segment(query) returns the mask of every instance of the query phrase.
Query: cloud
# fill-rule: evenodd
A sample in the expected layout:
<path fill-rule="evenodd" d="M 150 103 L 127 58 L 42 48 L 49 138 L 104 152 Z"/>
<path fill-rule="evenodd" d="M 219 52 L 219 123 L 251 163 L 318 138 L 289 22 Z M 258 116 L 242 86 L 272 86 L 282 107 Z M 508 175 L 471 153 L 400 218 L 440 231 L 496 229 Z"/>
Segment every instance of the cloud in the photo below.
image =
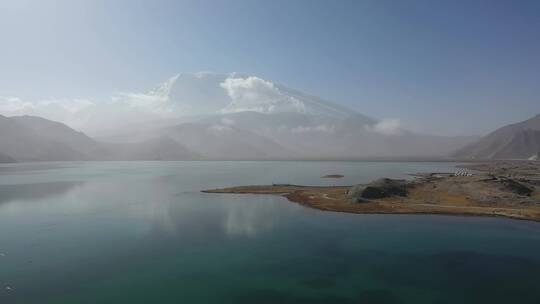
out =
<path fill-rule="evenodd" d="M 385 135 L 398 135 L 402 133 L 401 123 L 399 119 L 386 118 L 388 119 L 383 119 L 377 123 L 371 126 L 366 126 L 366 130 L 370 131 Z"/>
<path fill-rule="evenodd" d="M 0 113 L 7 116 L 20 115 L 33 111 L 34 105 L 31 103 L 22 101 L 20 98 L 14 97 L 8 97 L 0 96 Z"/>
<path fill-rule="evenodd" d="M 123 125 L 138 122 L 143 122 L 159 118 L 175 117 L 174 110 L 163 105 L 163 100 L 157 96 L 138 94 L 119 94 L 114 96 L 108 101 L 99 103 L 84 99 L 54 99 L 40 100 L 33 102 L 24 101 L 19 98 L 9 97 L 0 97 L 0 114 L 7 116 L 30 115 L 43 117 L 52 120 L 62 122 L 76 129 L 86 131 L 90 130 L 95 131 L 110 129 Z"/>
<path fill-rule="evenodd" d="M 257 77 L 234 78 L 234 75 L 225 79 L 220 85 L 225 90 L 231 101 L 226 107 L 221 110 L 222 113 L 232 113 L 246 111 L 252 111 L 264 113 L 287 112 L 287 111 L 300 112 L 305 112 L 305 107 L 303 103 L 297 99 L 282 93 L 274 84 L 270 82 Z"/>
<path fill-rule="evenodd" d="M 92 133 L 113 129 L 122 126 L 166 118 L 172 118 L 180 116 L 186 111 L 186 106 L 178 103 L 174 104 L 169 101 L 169 93 L 178 76 L 174 76 L 156 88 L 146 93 L 116 93 L 109 100 L 98 102 L 85 99 L 57 99 L 53 98 L 29 102 L 16 97 L 0 97 L 0 114 L 7 116 L 30 115 L 38 116 L 64 123 L 76 129 Z"/>
<path fill-rule="evenodd" d="M 215 124 L 208 127 L 209 132 L 210 131 L 212 131 L 215 133 L 229 132 L 233 130 L 230 126 L 223 125 L 217 124 Z"/>
<path fill-rule="evenodd" d="M 67 123 L 81 121 L 81 117 L 80 114 L 96 106 L 93 102 L 85 99 L 56 99 L 52 98 L 33 102 L 28 102 L 16 97 L 0 97 L 0 114 L 8 116 L 31 115 L 41 116 L 50 119 Z"/>
<path fill-rule="evenodd" d="M 289 213 L 282 213 L 280 208 L 275 208 L 275 202 L 269 200 L 269 201 L 264 204 L 246 204 L 241 206 L 232 204 L 227 204 L 226 216 L 224 217 L 223 226 L 225 232 L 228 236 L 239 237 L 255 237 L 258 235 L 271 231 L 281 219 L 289 215 Z"/>
<path fill-rule="evenodd" d="M 71 114 L 76 113 L 82 109 L 94 105 L 91 101 L 84 99 L 56 99 L 52 98 L 33 102 L 24 101 L 17 97 L 4 97 L 0 96 L 0 112 L 6 115 L 21 115 L 44 112 L 50 114 L 59 114 L 55 111 L 59 111 L 62 114 Z"/>
<path fill-rule="evenodd" d="M 127 93 L 121 92 L 112 97 L 109 106 L 120 106 L 128 110 L 132 110 L 149 113 L 153 115 L 164 116 L 178 116 L 187 111 L 189 107 L 185 104 L 177 103 L 172 103 L 170 99 L 170 93 L 177 80 L 180 75 L 176 75 L 158 86 L 157 88 L 145 93 Z"/>
<path fill-rule="evenodd" d="M 224 125 L 231 126 L 235 124 L 235 121 L 232 119 L 225 117 L 221 119 L 221 123 Z"/>

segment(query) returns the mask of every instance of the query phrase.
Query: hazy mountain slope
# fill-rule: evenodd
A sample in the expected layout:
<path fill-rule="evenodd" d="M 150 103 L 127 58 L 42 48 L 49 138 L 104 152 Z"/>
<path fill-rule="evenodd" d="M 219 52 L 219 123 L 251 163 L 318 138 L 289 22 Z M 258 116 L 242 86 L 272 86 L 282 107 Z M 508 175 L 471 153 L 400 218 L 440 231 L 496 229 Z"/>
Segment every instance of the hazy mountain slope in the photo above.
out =
<path fill-rule="evenodd" d="M 373 119 L 350 109 L 319 97 L 307 94 L 280 84 L 275 84 L 276 88 L 280 90 L 283 94 L 300 101 L 305 105 L 304 109 L 304 113 L 319 116 L 325 116 L 344 119 L 351 116 L 356 116 L 357 119 L 361 119 L 367 121 L 374 121 Z"/>
<path fill-rule="evenodd" d="M 7 155 L 0 153 L 0 163 L 10 163 L 17 162 L 13 158 Z"/>
<path fill-rule="evenodd" d="M 176 141 L 167 137 L 158 137 L 136 143 L 122 144 L 114 144 L 98 142 L 82 133 L 74 130 L 64 124 L 33 116 L 26 116 L 8 117 L 0 116 L 0 161 L 60 161 L 83 160 L 186 160 L 197 159 L 201 157 Z"/>
<path fill-rule="evenodd" d="M 98 142 L 84 134 L 71 128 L 64 124 L 39 117 L 31 116 L 13 116 L 10 119 L 31 130 L 40 137 L 40 139 L 56 143 L 70 148 L 84 156 L 84 159 L 92 159 L 101 158 L 105 156 L 107 152 Z"/>
<path fill-rule="evenodd" d="M 511 158 L 527 158 L 536 153 L 540 150 L 539 144 L 540 128 L 540 114 L 534 117 L 522 122 L 502 127 L 482 138 L 478 141 L 456 151 L 453 156 L 459 158 L 494 159 Z"/>
<path fill-rule="evenodd" d="M 200 154 L 203 158 L 212 159 L 260 159 L 290 157 L 294 155 L 272 140 L 265 137 L 246 130 L 227 125 L 219 124 L 193 123 L 186 123 L 162 130 L 163 135 L 171 138 L 183 144 L 191 150 Z"/>
<path fill-rule="evenodd" d="M 162 136 L 170 137 L 190 150 L 195 152 L 205 159 L 234 159 L 321 158 L 402 157 L 444 157 L 455 149 L 471 142 L 475 138 L 469 137 L 448 137 L 417 134 L 401 130 L 395 134 L 382 134 L 374 130 L 372 126 L 376 124 L 376 120 L 360 115 L 352 115 L 345 118 L 339 118 L 290 112 L 284 112 L 268 114 L 249 111 L 235 113 L 219 114 L 171 127 L 150 129 L 143 133 L 134 133 L 128 142 L 135 142 L 138 137 L 145 140 Z"/>
<path fill-rule="evenodd" d="M 169 137 L 164 136 L 136 143 L 103 144 L 109 149 L 108 160 L 128 160 L 132 161 L 137 160 L 158 160 L 163 161 L 186 160 L 190 160 L 201 159 L 200 155 L 188 149 L 183 145 Z"/>
<path fill-rule="evenodd" d="M 406 132 L 396 135 L 382 135 L 374 134 L 354 135 L 348 138 L 348 142 L 347 151 L 356 151 L 363 154 L 366 157 L 382 157 L 399 158 L 403 157 L 414 158 L 421 158 L 440 157 L 444 158 L 457 147 L 462 147 L 476 139 L 475 137 L 458 136 L 454 137 L 419 134 Z"/>
<path fill-rule="evenodd" d="M 497 153 L 493 155 L 493 158 L 513 158 L 526 159 L 530 157 L 539 151 L 540 151 L 540 131 L 530 129 L 525 130 L 521 130 L 516 133 L 508 144 L 497 151 Z"/>
<path fill-rule="evenodd" d="M 473 141 L 475 137 L 449 137 L 417 134 L 403 130 L 395 130 L 395 134 L 381 134 L 373 126 L 377 124 L 377 120 L 352 112 L 348 116 L 333 117 L 301 113 L 287 112 L 268 114 L 248 111 L 214 116 L 202 120 L 206 123 L 219 125 L 232 126 L 238 129 L 249 130 L 253 133 L 270 139 L 300 157 L 313 158 L 357 158 L 361 157 L 438 156 L 445 156 L 455 149 Z"/>
<path fill-rule="evenodd" d="M 18 161 L 49 161 L 72 160 L 83 160 L 88 159 L 88 155 L 83 151 L 74 146 L 68 144 L 69 140 L 64 141 L 63 138 L 55 138 L 45 135 L 46 130 L 40 131 L 36 130 L 31 123 L 27 125 L 27 119 L 11 118 L 0 116 L 0 153 Z M 71 130 L 75 134 L 79 134 L 75 131 Z"/>

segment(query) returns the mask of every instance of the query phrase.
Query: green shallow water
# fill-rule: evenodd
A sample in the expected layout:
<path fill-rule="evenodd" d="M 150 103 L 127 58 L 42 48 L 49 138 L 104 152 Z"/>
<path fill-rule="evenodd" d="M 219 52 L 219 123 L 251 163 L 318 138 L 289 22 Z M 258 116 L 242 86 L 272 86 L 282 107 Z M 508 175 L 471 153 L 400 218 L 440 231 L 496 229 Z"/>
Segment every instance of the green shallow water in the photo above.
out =
<path fill-rule="evenodd" d="M 398 177 L 420 171 L 453 171 L 453 164 L 418 163 L 302 162 L 106 162 L 102 163 L 48 163 L 0 165 L 0 303 L 540 303 L 540 223 L 493 218 L 401 215 L 352 215 L 312 210 L 273 196 L 202 194 L 201 189 L 250 184 L 289 183 L 318 185 L 359 183 L 383 176 Z M 319 179 L 323 174 L 346 174 L 343 180 Z"/>

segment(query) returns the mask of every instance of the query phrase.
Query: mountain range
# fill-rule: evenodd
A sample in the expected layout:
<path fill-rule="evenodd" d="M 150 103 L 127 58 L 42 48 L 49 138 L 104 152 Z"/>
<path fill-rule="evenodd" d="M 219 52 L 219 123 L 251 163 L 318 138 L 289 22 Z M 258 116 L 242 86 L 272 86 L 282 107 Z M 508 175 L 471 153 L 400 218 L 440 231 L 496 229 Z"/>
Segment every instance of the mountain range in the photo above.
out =
<path fill-rule="evenodd" d="M 177 75 L 145 93 L 123 94 L 105 103 L 83 103 L 75 109 L 69 107 L 69 115 L 59 115 L 61 122 L 57 122 L 37 107 L 32 108 L 32 115 L 0 116 L 0 161 L 121 160 L 181 160 L 204 159 L 238 160 L 257 159 L 346 159 L 369 158 L 441 158 L 450 156 L 462 158 L 497 158 L 515 156 L 526 158 L 533 154 L 540 127 L 536 126 L 538 116 L 520 127 L 505 127 L 474 143 L 479 138 L 470 136 L 449 137 L 414 133 L 403 128 L 396 119 L 376 119 L 326 100 L 256 77 L 237 74 L 198 73 Z M 85 132 L 75 131 L 70 125 Z M 54 105 L 56 109 L 62 109 L 61 105 Z"/>
<path fill-rule="evenodd" d="M 95 141 L 82 133 L 77 132 L 63 124 L 38 117 L 26 116 L 9 117 L 0 116 L 0 152 L 1 158 L 5 161 L 15 160 L 20 161 L 55 161 L 78 160 L 88 160 L 93 159 L 102 153 L 101 148 Z"/>
<path fill-rule="evenodd" d="M 496 130 L 477 141 L 466 146 L 452 154 L 454 157 L 467 159 L 526 159 L 537 154 L 540 150 L 540 114 L 527 120 L 517 123 L 505 126 Z"/>

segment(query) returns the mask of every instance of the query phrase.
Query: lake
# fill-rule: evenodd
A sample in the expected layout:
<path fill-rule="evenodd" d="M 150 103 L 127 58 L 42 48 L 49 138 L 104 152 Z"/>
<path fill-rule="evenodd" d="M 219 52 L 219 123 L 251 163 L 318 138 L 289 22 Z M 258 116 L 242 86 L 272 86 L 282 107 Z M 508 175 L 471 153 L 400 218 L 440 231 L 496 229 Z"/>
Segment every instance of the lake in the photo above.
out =
<path fill-rule="evenodd" d="M 93 162 L 0 164 L 0 303 L 334 303 L 540 303 L 540 223 L 496 218 L 419 215 L 365 215 L 325 212 L 304 207 L 277 196 L 205 194 L 199 190 L 240 185 L 283 183 L 314 185 L 346 185 L 366 182 L 379 177 L 407 178 L 409 173 L 434 171 L 454 172 L 454 163 L 330 162 Z M 320 179 L 325 174 L 344 174 L 344 179 Z"/>

